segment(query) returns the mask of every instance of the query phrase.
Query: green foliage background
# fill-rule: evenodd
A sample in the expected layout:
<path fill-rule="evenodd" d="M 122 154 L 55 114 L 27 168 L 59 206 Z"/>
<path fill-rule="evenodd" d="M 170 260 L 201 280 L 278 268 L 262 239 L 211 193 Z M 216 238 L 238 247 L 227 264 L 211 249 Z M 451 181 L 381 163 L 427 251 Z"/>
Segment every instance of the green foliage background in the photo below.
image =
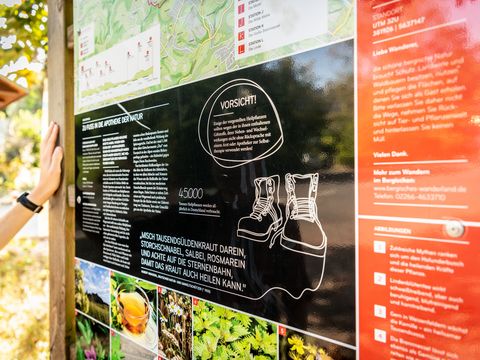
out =
<path fill-rule="evenodd" d="M 194 308 L 194 358 L 204 360 L 211 359 L 220 360 L 239 359 L 246 360 L 250 359 L 257 360 L 277 359 L 277 331 L 276 326 L 263 320 L 216 305 L 200 300 Z"/>
<path fill-rule="evenodd" d="M 48 11 L 46 1 L 40 0 L 22 0 L 19 4 L 11 6 L 0 4 L 0 17 L 6 19 L 5 27 L 0 29 L 0 38 L 8 36 L 16 36 L 16 41 L 12 43 L 12 49 L 0 49 L 0 68 L 13 65 L 22 57 L 26 60 L 25 64 L 19 68 L 11 69 L 4 75 L 14 82 L 21 78 L 27 79 L 29 95 L 22 100 L 9 106 L 6 110 L 0 111 L 0 125 L 4 130 L 0 137 L 0 159 L 0 196 L 4 195 L 12 190 L 22 191 L 30 189 L 33 185 L 36 177 L 35 172 L 39 164 L 39 150 L 43 94 L 45 75 L 44 69 L 41 65 L 39 71 L 29 67 L 31 63 L 44 64 L 42 58 L 48 49 L 47 24 Z M 31 180 L 18 184 L 15 180 L 21 172 L 30 172 L 30 176 L 23 176 Z"/>
<path fill-rule="evenodd" d="M 0 359 L 49 359 L 48 311 L 48 245 L 46 239 L 16 238 L 0 254 Z M 39 163 L 39 150 L 43 91 L 45 75 L 44 69 L 37 71 L 24 67 L 4 74 L 14 81 L 20 78 L 25 78 L 28 85 L 29 95 L 0 112 L 0 127 L 3 133 L 0 137 L 0 197 L 14 189 L 18 191 L 30 189 L 35 181 L 35 173 Z M 0 17 L 6 19 L 5 28 L 0 28 L 0 37 L 16 35 L 16 40 L 11 49 L 0 49 L 0 68 L 16 63 L 19 58 L 25 57 L 27 63 L 32 62 L 42 63 L 41 57 L 47 49 L 47 10 L 46 1 L 32 0 L 22 0 L 20 4 L 10 7 L 0 4 Z M 19 184 L 14 181 L 21 172 L 31 175 L 26 177 L 28 181 Z"/>
<path fill-rule="evenodd" d="M 19 191 L 30 190 L 35 184 L 36 177 L 35 175 L 39 165 L 39 148 L 40 140 L 41 110 L 19 109 L 8 116 L 0 112 L 0 121 L 4 122 L 6 130 L 4 141 L 0 149 L 0 196 L 5 194 L 13 190 Z M 31 176 L 24 176 L 22 181 L 16 181 L 18 176 L 22 171 L 26 171 Z"/>
<path fill-rule="evenodd" d="M 34 239 L 16 238 L 0 254 L 0 359 L 15 359 L 34 360 L 48 359 L 49 336 L 48 329 L 48 262 L 47 251 L 48 245 L 46 239 L 40 240 Z"/>
<path fill-rule="evenodd" d="M 77 328 L 76 345 L 76 359 L 79 360 L 93 359 L 100 360 L 105 360 L 109 358 L 109 333 L 108 328 L 98 325 L 91 320 L 81 315 L 77 315 L 76 324 Z"/>
<path fill-rule="evenodd" d="M 46 1 L 38 0 L 22 0 L 20 4 L 12 6 L 0 5 L 0 17 L 6 18 L 6 28 L 0 30 L 0 37 L 15 35 L 17 41 L 12 44 L 12 48 L 7 50 L 0 50 L 2 54 L 0 57 L 0 68 L 4 65 L 18 60 L 21 56 L 25 56 L 28 62 L 37 61 L 41 53 L 38 49 L 48 50 L 47 24 L 48 10 Z M 43 71 L 39 73 L 25 68 L 6 75 L 8 76 L 13 74 L 17 77 L 25 77 L 30 88 L 42 83 L 43 79 L 45 75 Z"/>

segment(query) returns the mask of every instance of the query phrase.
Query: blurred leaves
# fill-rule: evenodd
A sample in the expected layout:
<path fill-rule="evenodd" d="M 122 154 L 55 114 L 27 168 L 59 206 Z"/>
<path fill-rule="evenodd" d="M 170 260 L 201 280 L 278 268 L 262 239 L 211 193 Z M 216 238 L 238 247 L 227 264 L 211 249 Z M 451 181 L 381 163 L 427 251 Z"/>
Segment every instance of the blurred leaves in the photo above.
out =
<path fill-rule="evenodd" d="M 7 65 L 14 71 L 9 71 L 4 75 L 15 81 L 21 78 L 25 78 L 27 82 L 28 88 L 41 83 L 44 77 L 43 65 L 45 54 L 48 48 L 47 25 L 47 16 L 48 14 L 46 1 L 38 0 L 22 0 L 19 4 L 11 6 L 4 5 L 0 5 L 0 19 L 4 17 L 3 26 L 0 26 L 0 46 L 2 44 L 0 60 L 0 69 Z M 41 66 L 33 68 L 32 63 L 40 64 Z M 22 56 L 26 59 L 21 61 Z M 17 62 L 18 66 L 13 65 Z M 12 38 L 16 40 L 11 42 Z"/>
<path fill-rule="evenodd" d="M 15 81 L 29 88 L 29 95 L 21 100 L 9 106 L 6 111 L 0 113 L 0 196 L 4 195 L 14 189 L 18 191 L 29 190 L 34 186 L 39 164 L 39 152 L 43 83 L 45 75 L 44 64 L 47 47 L 47 8 L 46 1 L 38 0 L 24 0 L 20 1 L 11 1 L 0 5 L 0 73 Z M 9 43 L 13 36 L 16 40 Z M 19 79 L 24 79 L 23 84 Z"/>
<path fill-rule="evenodd" d="M 0 73 L 30 89 L 29 95 L 18 102 L 9 106 L 6 111 L 0 113 L 0 191 L 2 195 L 13 189 L 24 190 L 31 188 L 35 181 L 35 176 L 39 162 L 39 150 L 45 53 L 47 46 L 47 7 L 45 1 L 23 0 L 14 2 L 13 6 L 0 5 Z M 49 336 L 48 329 L 48 260 L 47 241 L 16 238 L 0 254 L 0 359 L 48 359 Z"/>
<path fill-rule="evenodd" d="M 48 272 L 47 241 L 21 238 L 15 238 L 0 254 L 0 359 L 48 359 L 48 279 Z"/>
<path fill-rule="evenodd" d="M 41 110 L 37 110 L 33 112 L 29 110 L 20 109 L 15 112 L 10 117 L 0 114 L 0 124 L 3 128 L 5 137 L 0 142 L 0 196 L 12 190 L 22 191 L 31 189 L 34 185 L 36 181 L 36 172 L 38 171 L 39 161 L 40 128 L 41 124 Z"/>

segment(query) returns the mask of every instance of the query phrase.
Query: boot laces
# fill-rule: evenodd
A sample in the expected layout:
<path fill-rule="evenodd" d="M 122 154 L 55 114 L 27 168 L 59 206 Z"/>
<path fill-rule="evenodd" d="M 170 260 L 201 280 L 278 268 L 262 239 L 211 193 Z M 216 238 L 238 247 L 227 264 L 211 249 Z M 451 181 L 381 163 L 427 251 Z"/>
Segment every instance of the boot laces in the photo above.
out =
<path fill-rule="evenodd" d="M 253 206 L 253 210 L 251 214 L 251 217 L 253 217 L 261 221 L 261 217 L 266 215 L 267 212 L 270 207 L 272 202 L 271 200 L 272 199 L 259 197 L 254 203 Z"/>
<path fill-rule="evenodd" d="M 315 200 L 311 198 L 297 198 L 292 200 L 293 204 L 293 209 L 291 214 L 291 218 L 297 220 L 301 220 L 314 221 L 316 217 L 317 210 L 317 206 Z"/>

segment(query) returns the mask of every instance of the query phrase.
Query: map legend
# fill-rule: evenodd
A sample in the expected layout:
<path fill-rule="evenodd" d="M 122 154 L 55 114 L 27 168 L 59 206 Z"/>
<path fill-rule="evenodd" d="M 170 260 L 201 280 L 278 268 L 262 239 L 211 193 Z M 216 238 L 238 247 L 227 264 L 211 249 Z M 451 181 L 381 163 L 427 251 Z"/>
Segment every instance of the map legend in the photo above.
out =
<path fill-rule="evenodd" d="M 318 36 L 328 32 L 328 0 L 300 0 L 293 2 L 281 2 L 270 0 L 257 0 L 245 2 L 241 0 L 237 0 L 235 15 L 236 49 L 235 55 L 236 59 L 247 57 L 303 40 Z"/>

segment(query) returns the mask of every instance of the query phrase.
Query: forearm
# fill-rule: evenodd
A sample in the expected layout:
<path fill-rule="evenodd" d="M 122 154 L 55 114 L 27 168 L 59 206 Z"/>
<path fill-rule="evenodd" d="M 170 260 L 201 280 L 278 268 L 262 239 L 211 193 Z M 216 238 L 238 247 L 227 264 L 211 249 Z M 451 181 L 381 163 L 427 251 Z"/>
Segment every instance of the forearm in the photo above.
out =
<path fill-rule="evenodd" d="M 16 234 L 28 221 L 34 214 L 33 212 L 27 209 L 22 205 L 17 203 L 0 218 L 0 249 L 3 249 L 8 243 Z"/>
<path fill-rule="evenodd" d="M 46 135 L 42 141 L 40 149 L 40 180 L 37 186 L 26 198 L 35 205 L 42 206 L 54 193 L 57 189 L 60 183 L 61 173 L 61 163 L 63 156 L 63 151 L 61 147 L 55 145 L 58 137 L 59 129 L 57 124 L 51 123 Z M 0 218 L 0 250 L 4 247 L 27 222 L 35 213 L 21 204 L 17 203 L 16 205 Z"/>
<path fill-rule="evenodd" d="M 25 224 L 31 219 L 34 214 L 35 213 L 21 205 L 22 204 L 17 203 L 0 218 L 0 250 L 8 244 L 8 243 Z M 34 203 L 40 205 L 44 203 L 48 198 L 47 196 L 43 194 L 37 189 L 32 191 L 32 192 L 27 198 Z"/>

